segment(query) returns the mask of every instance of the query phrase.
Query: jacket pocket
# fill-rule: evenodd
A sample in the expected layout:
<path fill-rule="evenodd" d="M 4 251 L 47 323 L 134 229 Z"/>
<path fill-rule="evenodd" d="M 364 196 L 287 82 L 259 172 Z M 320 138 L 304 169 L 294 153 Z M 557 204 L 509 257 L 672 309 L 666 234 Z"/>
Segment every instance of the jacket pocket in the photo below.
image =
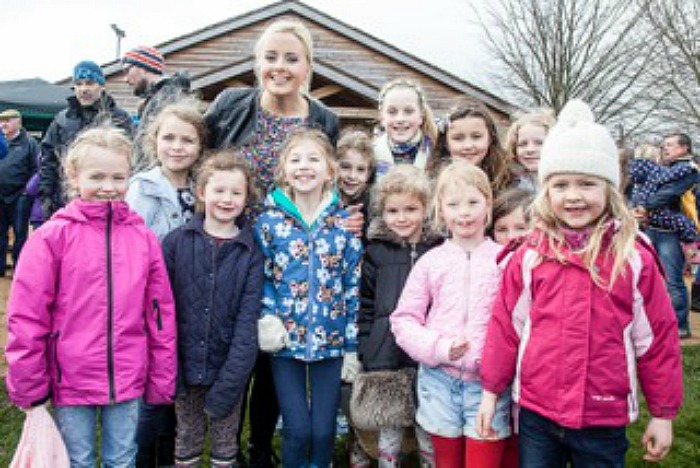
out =
<path fill-rule="evenodd" d="M 51 351 L 53 355 L 54 365 L 56 378 L 56 382 L 59 383 L 62 381 L 62 371 L 58 355 L 58 343 L 60 336 L 60 332 L 57 331 L 50 335 L 51 343 Z"/>
<path fill-rule="evenodd" d="M 162 326 L 162 320 L 160 308 L 159 303 L 157 299 L 153 299 L 152 302 L 152 307 L 155 314 L 155 318 L 157 330 L 161 331 L 163 327 Z"/>

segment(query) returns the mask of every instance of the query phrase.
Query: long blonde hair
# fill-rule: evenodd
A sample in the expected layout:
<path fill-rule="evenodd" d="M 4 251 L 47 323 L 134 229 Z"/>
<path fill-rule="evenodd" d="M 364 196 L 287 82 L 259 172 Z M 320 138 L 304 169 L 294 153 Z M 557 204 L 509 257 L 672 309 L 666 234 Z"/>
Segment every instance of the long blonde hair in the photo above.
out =
<path fill-rule="evenodd" d="M 635 242 L 638 231 L 637 223 L 627 207 L 622 195 L 611 183 L 606 180 L 606 207 L 604 213 L 595 224 L 583 252 L 583 262 L 590 274 L 591 278 L 596 285 L 611 289 L 617 278 L 625 274 L 627 263 L 635 248 Z M 537 195 L 532 205 L 532 210 L 535 227 L 543 233 L 550 248 L 560 262 L 564 262 L 564 255 L 562 249 L 565 242 L 561 222 L 555 215 L 551 207 L 549 192 L 549 178 Z M 612 241 L 604 254 L 611 253 L 614 259 L 611 277 L 606 285 L 598 273 L 595 263 L 601 251 L 603 237 L 610 227 L 610 221 L 620 224 L 613 233 Z"/>

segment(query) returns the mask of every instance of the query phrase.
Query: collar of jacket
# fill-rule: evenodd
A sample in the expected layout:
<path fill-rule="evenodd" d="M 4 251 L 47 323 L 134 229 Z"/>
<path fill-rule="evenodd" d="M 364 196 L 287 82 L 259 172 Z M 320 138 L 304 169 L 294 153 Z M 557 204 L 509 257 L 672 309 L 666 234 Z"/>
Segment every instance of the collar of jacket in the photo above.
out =
<path fill-rule="evenodd" d="M 66 99 L 68 103 L 68 112 L 74 115 L 89 116 L 93 116 L 102 111 L 111 111 L 116 107 L 116 103 L 112 97 L 103 90 L 101 93 L 100 98 L 94 103 L 88 106 L 82 106 L 75 96 L 70 96 Z"/>
<path fill-rule="evenodd" d="M 376 214 L 368 226 L 366 238 L 370 241 L 384 241 L 402 245 L 409 244 L 406 240 L 401 238 L 393 231 L 389 228 L 383 218 L 380 214 Z M 438 235 L 432 228 L 432 223 L 426 220 L 423 224 L 421 230 L 421 236 L 417 243 L 425 242 L 431 245 L 439 240 L 441 236 Z"/>
<path fill-rule="evenodd" d="M 242 225 L 237 222 L 237 225 L 240 229 L 238 235 L 232 239 L 232 243 L 239 243 L 245 246 L 251 252 L 255 247 L 255 242 L 249 222 L 242 221 Z M 193 217 L 183 228 L 185 230 L 192 231 L 202 236 L 211 237 L 204 229 L 204 213 L 200 212 L 196 212 Z M 238 220 L 243 219 L 240 216 Z"/>
<path fill-rule="evenodd" d="M 579 253 L 571 250 L 564 239 L 560 244 L 556 244 L 560 251 L 563 258 L 560 260 L 551 246 L 548 238 L 542 230 L 535 229 L 526 242 L 529 247 L 535 249 L 541 257 L 556 261 L 562 261 L 568 264 L 576 265 L 587 270 L 587 268 L 583 262 L 583 256 Z M 601 239 L 601 247 L 599 252 L 599 256 L 606 255 L 612 243 L 613 238 L 615 234 L 620 228 L 620 223 L 616 220 L 607 222 L 606 230 Z"/>
<path fill-rule="evenodd" d="M 181 89 L 188 92 L 191 88 L 191 81 L 188 73 L 184 72 L 177 72 L 170 76 L 163 76 L 159 79 L 151 84 L 144 92 L 142 97 L 147 101 L 149 100 L 163 88 L 169 86 Z"/>
<path fill-rule="evenodd" d="M 28 140 L 28 135 L 26 131 L 22 126 L 15 137 L 9 140 L 6 139 L 6 142 L 9 148 L 10 147 L 18 146 L 27 144 Z"/>
<path fill-rule="evenodd" d="M 173 199 L 177 199 L 177 190 L 166 178 L 162 171 L 161 166 L 156 166 L 146 171 L 138 173 L 132 177 L 131 182 L 132 183 L 137 180 L 144 182 L 142 185 L 143 194 L 150 196 L 162 198 Z M 189 183 L 190 187 L 194 192 L 193 182 L 190 178 Z"/>
<path fill-rule="evenodd" d="M 56 217 L 66 218 L 79 222 L 106 221 L 111 210 L 113 222 L 119 224 L 132 224 L 141 218 L 133 212 L 132 212 L 125 201 L 112 201 L 108 202 L 100 201 L 85 201 L 76 198 L 65 207 L 56 213 Z"/>
<path fill-rule="evenodd" d="M 317 211 L 318 214 L 315 218 L 311 226 L 307 224 L 295 203 L 288 196 L 283 190 L 278 187 L 268 196 L 272 206 L 275 206 L 296 219 L 305 227 L 309 229 L 313 229 L 318 225 L 320 221 L 325 219 L 333 208 L 338 208 L 340 203 L 340 199 L 336 190 L 332 190 L 324 196 Z"/>

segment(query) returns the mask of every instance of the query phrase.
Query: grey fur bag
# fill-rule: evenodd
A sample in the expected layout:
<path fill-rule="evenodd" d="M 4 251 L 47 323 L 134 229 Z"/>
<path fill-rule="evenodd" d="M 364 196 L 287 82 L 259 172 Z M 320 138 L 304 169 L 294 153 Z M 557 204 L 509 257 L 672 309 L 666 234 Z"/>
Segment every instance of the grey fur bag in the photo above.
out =
<path fill-rule="evenodd" d="M 414 425 L 416 407 L 415 402 L 415 383 L 416 373 L 415 369 L 407 368 L 398 370 L 362 372 L 358 375 L 354 383 L 350 400 L 350 414 L 353 425 L 362 430 L 376 430 L 382 428 L 392 428 L 409 427 Z"/>

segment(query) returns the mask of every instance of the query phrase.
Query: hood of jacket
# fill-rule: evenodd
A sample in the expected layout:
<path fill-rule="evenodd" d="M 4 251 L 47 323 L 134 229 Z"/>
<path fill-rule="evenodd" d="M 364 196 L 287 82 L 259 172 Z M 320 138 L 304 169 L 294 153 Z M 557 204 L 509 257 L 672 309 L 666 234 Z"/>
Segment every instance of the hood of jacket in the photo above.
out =
<path fill-rule="evenodd" d="M 188 93 L 191 89 L 191 80 L 188 72 L 184 71 L 180 72 L 176 72 L 170 76 L 164 77 L 150 85 L 143 93 L 140 97 L 142 97 L 146 100 L 149 100 L 163 89 L 167 88 L 171 88 L 174 90 L 180 90 Z"/>

